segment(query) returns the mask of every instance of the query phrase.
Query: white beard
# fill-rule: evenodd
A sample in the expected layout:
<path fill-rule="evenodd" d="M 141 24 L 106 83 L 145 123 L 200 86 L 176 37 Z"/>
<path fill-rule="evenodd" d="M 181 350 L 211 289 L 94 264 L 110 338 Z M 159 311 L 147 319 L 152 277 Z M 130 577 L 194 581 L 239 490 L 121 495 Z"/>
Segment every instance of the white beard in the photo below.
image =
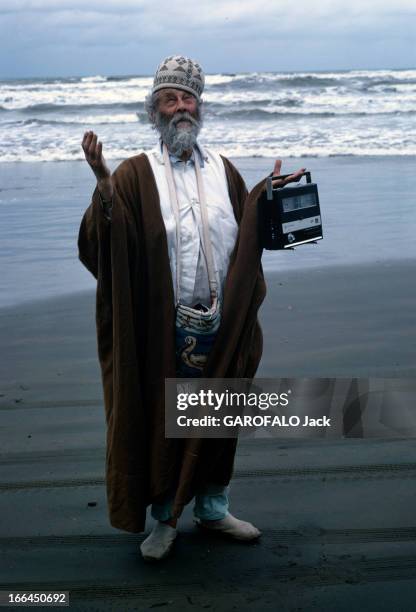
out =
<path fill-rule="evenodd" d="M 193 118 L 188 112 L 180 113 L 175 113 L 174 117 L 168 118 L 163 114 L 157 111 L 155 118 L 155 125 L 158 130 L 170 153 L 180 157 L 184 152 L 192 149 L 196 145 L 198 135 L 202 126 L 202 120 Z M 177 125 L 180 121 L 186 119 L 191 123 L 178 128 Z"/>

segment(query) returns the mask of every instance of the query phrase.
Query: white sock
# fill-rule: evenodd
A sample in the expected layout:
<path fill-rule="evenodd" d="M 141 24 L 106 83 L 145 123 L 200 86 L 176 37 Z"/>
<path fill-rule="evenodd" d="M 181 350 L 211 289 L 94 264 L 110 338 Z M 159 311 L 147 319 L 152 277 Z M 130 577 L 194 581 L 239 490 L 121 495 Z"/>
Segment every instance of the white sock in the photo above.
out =
<path fill-rule="evenodd" d="M 142 555 L 145 560 L 159 560 L 167 556 L 171 549 L 177 534 L 177 530 L 166 523 L 157 522 L 148 537 L 144 540 L 140 546 L 140 548 Z"/>

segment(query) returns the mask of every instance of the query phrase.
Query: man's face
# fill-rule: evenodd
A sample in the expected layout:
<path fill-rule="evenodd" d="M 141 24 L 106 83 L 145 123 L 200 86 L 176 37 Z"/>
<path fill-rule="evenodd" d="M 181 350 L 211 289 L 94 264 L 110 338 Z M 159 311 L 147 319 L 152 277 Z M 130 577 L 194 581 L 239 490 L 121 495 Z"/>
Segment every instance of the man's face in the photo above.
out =
<path fill-rule="evenodd" d="M 189 151 L 196 143 L 196 139 L 202 125 L 200 114 L 199 105 L 195 97 L 189 92 L 172 88 L 161 89 L 157 98 L 157 109 L 155 115 L 155 125 L 159 131 L 170 152 L 180 156 L 186 151 Z"/>
<path fill-rule="evenodd" d="M 158 111 L 167 118 L 167 117 L 172 118 L 177 113 L 188 113 L 195 119 L 199 118 L 197 113 L 198 105 L 195 96 L 186 91 L 170 88 L 160 90 L 158 97 Z M 182 123 L 190 123 L 185 121 Z"/>

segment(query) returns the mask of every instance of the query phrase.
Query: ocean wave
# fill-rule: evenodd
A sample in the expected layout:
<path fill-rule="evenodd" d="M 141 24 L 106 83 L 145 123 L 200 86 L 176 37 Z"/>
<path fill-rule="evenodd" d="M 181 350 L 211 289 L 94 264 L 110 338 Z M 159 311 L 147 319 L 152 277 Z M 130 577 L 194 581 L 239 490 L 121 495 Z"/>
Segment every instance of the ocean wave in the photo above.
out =
<path fill-rule="evenodd" d="M 128 113 L 130 114 L 116 115 L 110 116 L 106 115 L 88 116 L 71 119 L 55 120 L 57 119 L 48 119 L 32 118 L 24 120 L 7 121 L 7 122 L 0 123 L 0 125 L 12 125 L 12 124 L 31 127 L 44 126 L 68 126 L 91 125 L 101 125 L 114 124 L 118 125 L 132 123 L 137 123 L 138 116 L 134 113 Z"/>
<path fill-rule="evenodd" d="M 416 71 L 346 71 L 318 73 L 264 73 L 208 75 L 205 93 L 203 137 L 207 143 L 229 155 L 251 156 L 256 155 L 267 156 L 274 151 L 284 151 L 288 156 L 371 155 L 414 155 L 416 147 L 416 131 L 414 125 L 416 110 L 415 95 Z M 109 158 L 126 157 L 139 147 L 149 147 L 156 140 L 143 105 L 145 90 L 151 82 L 151 77 L 122 76 L 95 77 L 78 77 L 68 86 L 68 79 L 54 79 L 55 84 L 45 86 L 45 80 L 29 79 L 18 90 L 0 83 L 0 152 L 2 160 L 17 161 L 37 161 L 82 159 L 78 141 L 85 129 L 94 129 L 105 144 Z M 32 89 L 42 86 L 46 89 L 39 93 Z M 322 83 L 336 83 L 334 87 L 324 87 Z M 360 87 L 369 84 L 373 86 L 364 91 Z"/>
<path fill-rule="evenodd" d="M 106 80 L 108 81 L 106 82 L 119 82 L 124 81 L 126 82 L 137 79 L 138 77 L 133 75 L 127 76 L 129 75 L 124 76 L 120 76 L 114 75 L 112 76 L 108 76 Z"/>
<path fill-rule="evenodd" d="M 298 120 L 336 118 L 340 120 L 344 118 L 379 117 L 395 117 L 416 115 L 416 109 L 403 110 L 393 109 L 389 110 L 357 111 L 345 111 L 341 108 L 334 111 L 311 110 L 310 108 L 301 108 L 292 111 L 274 106 L 269 108 L 263 108 L 251 105 L 247 107 L 240 108 L 236 106 L 211 104 L 204 110 L 204 118 L 209 121 L 237 121 L 245 120 L 250 122 L 267 121 Z M 120 112 L 120 110 L 130 110 L 117 107 L 118 113 L 89 115 L 80 113 L 78 116 L 64 115 L 60 118 L 53 118 L 31 117 L 23 120 L 19 114 L 11 118 L 0 120 L 0 128 L 11 126 L 35 127 L 42 126 L 61 126 L 66 127 L 84 125 L 118 125 L 141 122 L 147 125 L 149 120 L 146 110 L 136 110 L 136 103 L 131 110 L 135 112 Z M 106 110 L 116 110 L 113 106 L 111 108 Z"/>
<path fill-rule="evenodd" d="M 230 110 L 230 108 L 236 108 L 239 110 L 255 110 L 263 106 L 269 106 L 272 104 L 277 105 L 280 107 L 286 107 L 290 108 L 295 107 L 300 107 L 304 105 L 304 101 L 302 99 L 290 97 L 283 97 L 271 100 L 271 97 L 261 97 L 257 98 L 253 98 L 245 100 L 231 101 L 224 102 L 217 100 L 213 101 L 211 100 L 203 102 L 205 110 L 213 111 Z"/>
<path fill-rule="evenodd" d="M 288 88 L 313 89 L 317 88 L 338 87 L 366 90 L 382 86 L 411 85 L 416 83 L 416 71 L 405 71 L 401 72 L 387 71 L 378 72 L 374 71 L 365 72 L 355 71 L 344 71 L 346 72 L 320 74 L 316 73 L 287 73 L 259 73 L 228 75 L 211 82 L 210 89 L 217 90 L 235 90 L 256 88 L 262 90 L 270 88 L 271 90 Z"/>
<path fill-rule="evenodd" d="M 338 100 L 334 110 L 321 110 L 307 105 L 304 100 L 287 99 L 283 100 L 274 100 L 260 99 L 255 100 L 232 102 L 228 103 L 206 102 L 204 106 L 204 112 L 206 116 L 225 118 L 236 118 L 247 117 L 253 120 L 271 117 L 295 117 L 300 115 L 325 117 L 334 116 L 361 116 L 410 115 L 415 114 L 416 108 L 401 109 L 398 102 L 393 106 L 389 104 L 390 108 L 386 108 L 381 102 L 377 105 L 372 104 L 366 111 L 358 111 L 350 110 L 347 104 L 342 105 L 342 100 Z M 88 104 L 77 105 L 71 104 L 35 104 L 17 109 L 11 109 L 0 105 L 0 114 L 16 117 L 15 121 L 19 123 L 21 115 L 34 115 L 30 120 L 39 119 L 36 115 L 62 115 L 62 119 L 44 119 L 45 123 L 82 123 L 88 119 L 81 116 L 88 111 L 97 112 L 97 121 L 101 122 L 102 111 L 114 112 L 114 119 L 108 115 L 110 123 L 117 122 L 117 117 L 130 111 L 135 114 L 141 119 L 148 119 L 143 102 L 131 102 Z M 80 118 L 74 119 L 73 114 L 78 114 Z M 90 117 L 94 121 L 94 114 Z M 328 103 L 321 106 L 329 106 Z"/>
<path fill-rule="evenodd" d="M 397 92 L 399 86 L 405 86 L 405 90 L 409 88 L 411 92 L 413 90 L 412 86 L 416 85 L 416 78 L 414 79 L 402 79 L 376 80 L 372 79 L 367 82 L 362 82 L 358 83 L 357 89 L 364 92 L 371 92 L 375 90 L 395 92 Z"/>
<path fill-rule="evenodd" d="M 213 112 L 211 116 L 223 119 L 246 119 L 251 121 L 262 120 L 272 120 L 290 118 L 294 119 L 317 118 L 331 118 L 336 117 L 341 119 L 344 118 L 386 116 L 413 115 L 416 114 L 416 110 L 409 110 L 401 111 L 399 110 L 367 112 L 363 111 L 350 111 L 346 112 L 338 111 L 314 111 L 310 109 L 306 109 L 290 112 L 290 111 L 271 109 L 237 109 L 232 111 L 228 110 Z"/>
<path fill-rule="evenodd" d="M 290 112 L 283 110 L 251 109 L 237 109 L 235 110 L 228 110 L 213 112 L 211 116 L 222 119 L 236 119 L 234 120 L 245 119 L 251 121 L 272 120 L 288 118 L 303 118 L 311 116 L 316 117 L 332 117 L 338 115 L 333 112 L 314 112 L 305 110 L 298 112 Z"/>
<path fill-rule="evenodd" d="M 138 114 L 144 112 L 144 102 L 138 100 L 133 102 L 116 102 L 102 103 L 104 102 L 77 104 L 66 104 L 48 103 L 32 104 L 18 108 L 8 108 L 0 105 L 0 109 L 6 112 L 27 113 L 45 113 L 52 112 L 65 113 L 82 112 L 90 110 L 135 110 Z M 236 102 L 205 102 L 204 107 L 206 111 L 214 112 L 217 110 L 235 108 L 238 110 L 257 110 L 260 106 L 271 104 L 270 98 L 264 97 L 252 100 L 240 100 Z M 280 98 L 272 102 L 282 107 L 301 107 L 304 103 L 302 99 L 290 98 Z"/>
<path fill-rule="evenodd" d="M 342 77 L 327 77 L 312 75 L 305 75 L 303 76 L 261 73 L 253 75 L 239 75 L 224 82 L 213 83 L 210 87 L 217 90 L 241 89 L 252 88 L 268 89 L 293 87 L 302 88 L 309 88 L 320 87 L 337 86 L 343 83 Z"/>
<path fill-rule="evenodd" d="M 365 147 L 361 144 L 357 143 L 348 147 L 338 146 L 334 143 L 315 147 L 305 146 L 301 144 L 292 144 L 279 142 L 259 148 L 255 143 L 243 144 L 213 145 L 213 149 L 230 158 L 274 158 L 282 156 L 286 159 L 344 157 L 416 157 L 416 145 L 405 149 L 401 146 L 371 146 Z M 86 162 L 81 147 L 72 150 L 53 148 L 37 152 L 21 151 L 22 152 L 0 150 L 0 161 L 10 163 L 17 162 L 46 162 L 50 161 L 57 162 Z M 106 161 L 120 161 L 147 149 L 128 148 L 121 146 L 106 150 Z"/>
<path fill-rule="evenodd" d="M 97 76 L 80 77 L 80 82 L 84 83 L 88 83 L 103 82 L 107 81 L 107 77 L 99 75 L 95 75 Z"/>
<path fill-rule="evenodd" d="M 86 110 L 118 110 L 139 109 L 144 107 L 143 102 L 137 101 L 132 102 L 97 103 L 73 104 L 64 104 L 48 103 L 30 104 L 26 106 L 18 108 L 8 108 L 0 105 L 0 111 L 28 114 L 29 113 L 46 113 L 50 112 L 65 113 L 82 112 Z"/>
<path fill-rule="evenodd" d="M 279 108 L 308 108 L 320 112 L 337 112 L 343 106 L 347 112 L 366 105 L 364 110 L 368 112 L 367 103 L 377 107 L 377 111 L 389 110 L 392 103 L 399 111 L 405 101 L 407 110 L 415 105 L 412 101 L 416 92 L 416 71 L 393 74 L 387 72 L 364 74 L 353 72 L 313 74 L 301 73 L 257 73 L 230 75 L 208 75 L 204 97 L 206 110 L 215 114 L 217 108 L 242 110 L 247 109 L 270 111 L 269 106 Z M 28 115 L 51 114 L 80 114 L 86 112 L 116 111 L 120 112 L 137 111 L 140 115 L 143 111 L 143 102 L 151 81 L 150 77 L 116 76 L 106 77 L 97 75 L 90 77 L 80 77 L 68 84 L 68 79 L 57 79 L 51 84 L 34 79 L 18 86 L 0 85 L 0 113 L 14 112 Z"/>

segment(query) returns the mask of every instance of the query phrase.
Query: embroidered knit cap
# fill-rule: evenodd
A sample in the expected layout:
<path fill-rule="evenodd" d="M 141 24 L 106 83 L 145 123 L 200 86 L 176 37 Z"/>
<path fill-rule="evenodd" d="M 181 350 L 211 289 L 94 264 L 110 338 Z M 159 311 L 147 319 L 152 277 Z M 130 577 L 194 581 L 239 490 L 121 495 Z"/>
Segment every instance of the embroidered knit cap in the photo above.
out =
<path fill-rule="evenodd" d="M 158 67 L 154 79 L 152 93 L 164 88 L 172 88 L 184 90 L 190 92 L 199 100 L 204 88 L 205 77 L 201 67 L 198 63 L 191 59 L 180 55 L 166 57 Z"/>

